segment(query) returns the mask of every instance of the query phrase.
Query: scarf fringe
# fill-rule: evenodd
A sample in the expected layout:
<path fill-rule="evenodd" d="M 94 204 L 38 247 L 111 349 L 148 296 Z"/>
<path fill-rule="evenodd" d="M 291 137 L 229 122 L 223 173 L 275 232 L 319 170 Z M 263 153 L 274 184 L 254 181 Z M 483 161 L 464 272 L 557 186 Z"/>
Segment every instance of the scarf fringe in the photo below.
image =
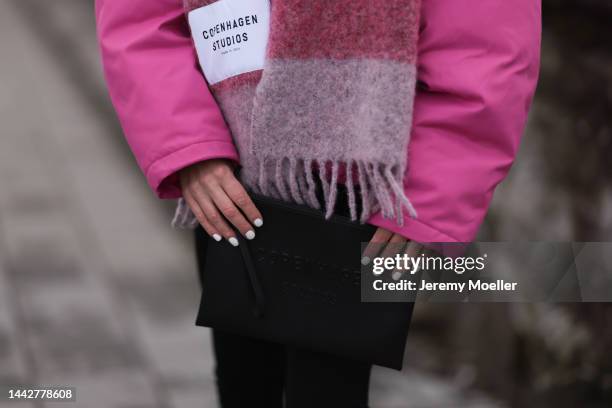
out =
<path fill-rule="evenodd" d="M 326 219 L 333 215 L 338 193 L 338 175 L 341 161 L 319 161 L 312 159 L 281 158 L 276 160 L 265 158 L 260 161 L 257 185 L 253 187 L 257 192 L 300 204 L 304 204 L 317 209 L 323 208 Z M 346 186 L 351 220 L 365 223 L 374 212 L 380 211 L 384 218 L 394 218 L 401 227 L 404 220 L 404 208 L 412 218 L 417 218 L 417 212 L 403 191 L 400 166 L 356 160 L 346 161 Z M 199 224 L 184 199 L 180 198 L 172 223 L 173 228 L 193 228 Z M 324 202 L 320 203 L 316 196 L 315 172 L 318 174 L 323 190 Z M 359 185 L 361 212 L 358 211 L 356 186 L 354 182 L 355 172 Z M 331 175 L 329 169 L 331 163 Z"/>
<path fill-rule="evenodd" d="M 171 222 L 171 226 L 176 229 L 194 229 L 198 224 L 198 220 L 190 209 L 185 199 L 181 197 L 178 201 L 177 206 L 175 210 L 174 216 Z"/>

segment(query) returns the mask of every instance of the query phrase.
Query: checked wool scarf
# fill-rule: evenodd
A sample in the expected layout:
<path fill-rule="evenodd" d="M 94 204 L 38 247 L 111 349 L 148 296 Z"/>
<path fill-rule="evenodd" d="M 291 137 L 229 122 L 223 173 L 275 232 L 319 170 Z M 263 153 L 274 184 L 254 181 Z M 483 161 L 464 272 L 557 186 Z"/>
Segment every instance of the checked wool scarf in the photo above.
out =
<path fill-rule="evenodd" d="M 412 218 L 417 215 L 404 192 L 403 181 L 407 168 L 407 152 L 411 128 L 416 79 L 417 42 L 419 29 L 420 0 L 271 0 L 270 25 L 263 69 L 232 76 L 209 86 L 229 127 L 240 156 L 241 166 L 240 177 L 246 188 L 253 192 L 322 209 L 328 218 L 333 212 L 340 182 L 345 183 L 352 219 L 364 222 L 376 211 L 403 224 L 404 209 Z M 180 200 L 173 224 L 180 227 L 194 227 L 197 223 L 184 201 Z M 187 12 L 212 4 L 215 0 L 183 0 Z M 324 202 L 317 201 L 315 188 L 318 181 L 323 186 Z"/>

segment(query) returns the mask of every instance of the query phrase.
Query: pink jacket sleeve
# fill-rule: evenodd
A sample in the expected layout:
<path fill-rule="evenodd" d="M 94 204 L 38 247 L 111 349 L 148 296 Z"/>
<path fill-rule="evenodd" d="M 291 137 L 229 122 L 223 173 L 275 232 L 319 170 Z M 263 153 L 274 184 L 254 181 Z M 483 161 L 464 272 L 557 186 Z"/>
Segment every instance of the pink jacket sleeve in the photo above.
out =
<path fill-rule="evenodd" d="M 96 15 L 98 35 L 106 78 L 112 101 L 118 114 L 127 140 L 152 189 L 162 198 L 175 198 L 181 195 L 177 182 L 176 171 L 198 161 L 214 158 L 239 159 L 227 125 L 198 68 L 181 0 L 96 0 Z"/>
<path fill-rule="evenodd" d="M 409 168 L 405 188 L 419 214 L 419 219 L 408 219 L 402 228 L 378 215 L 369 221 L 420 242 L 472 241 L 482 221 L 496 185 L 505 177 L 515 157 L 537 80 L 540 38 L 540 6 L 538 0 L 452 0 L 425 0 L 423 4 L 422 28 L 419 49 L 419 87 L 415 101 L 414 123 L 409 150 Z M 238 159 L 228 128 L 198 69 L 180 0 L 96 0 L 96 17 L 105 73 L 113 103 L 118 113 L 129 144 L 151 186 L 162 199 L 180 197 L 175 172 L 191 163 L 212 158 Z"/>
<path fill-rule="evenodd" d="M 393 222 L 376 215 L 369 221 L 419 242 L 468 242 L 473 240 L 484 217 L 496 186 L 507 174 L 516 154 L 538 78 L 541 22 L 540 2 L 536 0 L 428 0 L 424 1 L 418 64 L 419 85 L 415 102 L 414 120 L 409 151 L 409 167 L 405 184 L 406 191 L 418 213 L 418 219 L 408 219 L 403 227 L 399 227 Z"/>

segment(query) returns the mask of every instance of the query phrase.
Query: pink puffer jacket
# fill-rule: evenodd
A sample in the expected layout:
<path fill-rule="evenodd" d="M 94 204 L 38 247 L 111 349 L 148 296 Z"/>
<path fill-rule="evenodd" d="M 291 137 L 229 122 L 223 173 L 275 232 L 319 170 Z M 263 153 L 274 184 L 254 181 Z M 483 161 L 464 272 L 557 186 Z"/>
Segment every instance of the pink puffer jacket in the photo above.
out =
<path fill-rule="evenodd" d="M 410 166 L 405 183 L 405 189 L 419 215 L 418 219 L 408 219 L 401 228 L 393 221 L 376 214 L 368 221 L 419 242 L 467 242 L 473 239 L 485 215 L 495 187 L 507 174 L 516 154 L 537 81 L 539 66 L 541 15 L 540 2 L 536 0 L 423 0 L 423 5 L 418 62 L 418 85 L 411 138 L 408 153 Z M 212 158 L 239 159 L 223 117 L 200 72 L 182 6 L 182 0 L 96 0 L 97 27 L 106 79 L 128 142 L 152 189 L 162 198 L 181 197 L 176 172 L 193 163 Z"/>

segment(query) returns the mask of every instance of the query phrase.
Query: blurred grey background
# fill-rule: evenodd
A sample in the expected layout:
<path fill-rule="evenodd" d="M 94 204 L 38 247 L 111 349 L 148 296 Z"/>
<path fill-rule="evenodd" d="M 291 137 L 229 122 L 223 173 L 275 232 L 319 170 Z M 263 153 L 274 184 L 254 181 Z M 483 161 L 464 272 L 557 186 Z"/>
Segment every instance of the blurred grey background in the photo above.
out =
<path fill-rule="evenodd" d="M 94 407 L 215 407 L 210 344 L 207 330 L 193 326 L 199 293 L 190 235 L 169 228 L 170 204 L 157 201 L 146 185 L 122 137 L 101 76 L 91 0 L 0 0 L 0 384 L 76 385 L 78 401 L 65 406 Z M 612 308 L 607 304 L 419 304 L 408 343 L 404 373 L 376 369 L 372 386 L 373 408 L 483 407 L 606 407 L 612 405 Z M 540 84 L 518 159 L 507 181 L 500 187 L 479 238 L 485 240 L 547 240 L 608 241 L 612 235 L 612 51 L 612 4 L 607 0 L 544 0 L 544 34 Z M 0 402 L 0 406 L 39 407 L 58 404 Z"/>

